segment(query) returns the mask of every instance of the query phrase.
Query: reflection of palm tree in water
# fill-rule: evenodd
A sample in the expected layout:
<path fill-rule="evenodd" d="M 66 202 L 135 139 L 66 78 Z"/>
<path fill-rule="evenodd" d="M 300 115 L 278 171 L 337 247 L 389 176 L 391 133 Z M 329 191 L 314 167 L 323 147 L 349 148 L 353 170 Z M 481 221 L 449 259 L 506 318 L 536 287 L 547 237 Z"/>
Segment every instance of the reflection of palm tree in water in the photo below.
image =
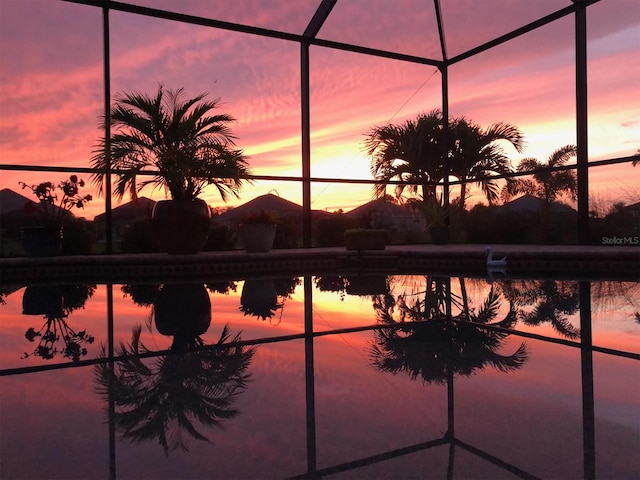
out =
<path fill-rule="evenodd" d="M 123 284 L 121 290 L 125 296 L 129 296 L 137 305 L 144 306 L 153 306 L 161 286 L 160 284 Z"/>
<path fill-rule="evenodd" d="M 241 347 L 222 347 L 231 339 L 226 325 L 217 343 L 212 347 L 197 349 L 205 346 L 200 338 L 193 339 L 186 348 L 186 353 L 170 353 L 156 358 L 154 365 L 146 365 L 139 356 L 150 351 L 140 342 L 141 327 L 134 329 L 130 346 L 121 344 L 115 355 L 126 357 L 116 363 L 113 377 L 108 363 L 99 364 L 96 368 L 98 392 L 107 397 L 112 379 L 113 395 L 116 407 L 115 422 L 123 437 L 138 442 L 157 438 L 166 453 L 177 449 L 188 450 L 182 435 L 184 430 L 190 436 L 199 440 L 208 440 L 194 425 L 195 420 L 209 427 L 222 427 L 222 420 L 234 418 L 240 412 L 232 407 L 238 395 L 245 389 L 249 376 L 246 372 L 255 350 Z M 237 334 L 230 341 L 236 342 L 241 339 Z"/>
<path fill-rule="evenodd" d="M 505 373 L 520 368 L 527 358 L 526 344 L 522 343 L 512 355 L 503 355 L 499 353 L 508 334 L 497 330 L 479 328 L 477 324 L 508 328 L 516 323 L 515 309 L 511 308 L 503 320 L 493 322 L 497 317 L 500 304 L 500 296 L 493 288 L 477 313 L 470 309 L 454 317 L 447 316 L 441 307 L 449 291 L 443 281 L 429 282 L 424 299 L 410 306 L 401 294 L 396 302 L 391 295 L 373 301 L 380 323 L 389 327 L 377 330 L 370 351 L 373 363 L 378 369 L 392 373 L 405 372 L 413 379 L 420 377 L 426 382 L 446 383 L 450 370 L 460 375 L 470 375 L 476 370 L 489 365 Z M 399 320 L 392 318 L 397 309 Z M 406 320 L 421 323 L 405 323 Z"/>
<path fill-rule="evenodd" d="M 579 310 L 579 281 L 533 280 L 505 280 L 502 284 L 503 293 L 518 309 L 518 318 L 528 325 L 537 326 L 548 322 L 555 331 L 568 338 L 573 339 L 580 339 L 580 330 L 570 323 L 568 316 L 574 314 Z M 533 309 L 524 309 L 531 306 Z"/>
<path fill-rule="evenodd" d="M 115 425 L 124 438 L 139 442 L 156 438 L 162 446 L 166 454 L 177 449 L 188 450 L 182 432 L 198 440 L 209 440 L 193 425 L 196 421 L 208 427 L 222 427 L 222 421 L 233 418 L 240 412 L 232 407 L 239 394 L 243 393 L 250 376 L 246 371 L 256 350 L 239 346 L 224 346 L 241 340 L 239 333 L 232 337 L 226 325 L 215 345 L 205 345 L 199 335 L 210 325 L 200 318 L 196 319 L 191 336 L 184 334 L 189 330 L 188 317 L 184 317 L 173 333 L 174 341 L 168 354 L 156 356 L 152 366 L 139 358 L 151 352 L 140 342 L 141 326 L 134 329 L 130 345 L 121 343 L 114 353 L 119 359 L 113 368 L 106 362 L 96 366 L 96 377 L 99 393 L 114 400 L 116 410 L 114 416 Z M 194 286 L 176 286 L 172 293 L 181 292 L 195 302 L 199 296 Z M 193 305 L 185 305 L 185 309 L 194 313 L 203 309 Z M 164 308 L 160 297 L 155 306 L 157 323 L 158 310 Z M 164 329 L 169 328 L 166 316 L 162 321 Z"/>
<path fill-rule="evenodd" d="M 592 305 L 592 311 L 606 312 L 613 311 L 628 312 L 631 321 L 640 324 L 640 282 L 604 281 L 591 281 L 590 286 Z"/>

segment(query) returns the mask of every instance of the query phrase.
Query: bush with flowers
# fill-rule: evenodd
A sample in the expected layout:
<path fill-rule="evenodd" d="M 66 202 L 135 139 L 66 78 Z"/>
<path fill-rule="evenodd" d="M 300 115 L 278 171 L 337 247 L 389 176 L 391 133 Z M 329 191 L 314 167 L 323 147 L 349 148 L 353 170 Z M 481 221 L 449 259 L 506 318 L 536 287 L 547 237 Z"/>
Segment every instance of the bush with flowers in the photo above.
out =
<path fill-rule="evenodd" d="M 29 215 L 39 215 L 43 220 L 44 226 L 52 228 L 60 228 L 72 208 L 84 208 L 85 204 L 92 200 L 92 195 L 88 194 L 84 195 L 80 194 L 80 188 L 85 186 L 84 181 L 75 175 L 71 175 L 68 179 L 61 182 L 57 185 L 51 182 L 44 182 L 34 185 L 29 185 L 24 182 L 18 182 L 22 189 L 29 188 L 39 201 L 39 203 L 31 202 L 25 206 L 25 213 Z M 59 196 L 57 191 L 62 192 Z"/>
<path fill-rule="evenodd" d="M 257 225 L 270 224 L 277 224 L 278 220 L 276 212 L 269 211 L 263 210 L 259 210 L 247 214 L 241 218 L 240 223 L 242 225 L 259 224 Z"/>

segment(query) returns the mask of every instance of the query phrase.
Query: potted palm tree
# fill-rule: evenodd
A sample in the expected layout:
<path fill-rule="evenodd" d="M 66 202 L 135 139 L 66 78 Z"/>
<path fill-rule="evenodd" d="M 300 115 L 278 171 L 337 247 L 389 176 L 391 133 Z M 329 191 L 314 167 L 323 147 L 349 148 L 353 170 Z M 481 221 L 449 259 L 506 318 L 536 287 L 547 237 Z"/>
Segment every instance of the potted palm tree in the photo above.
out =
<path fill-rule="evenodd" d="M 210 229 L 210 208 L 199 196 L 207 185 L 214 185 L 225 202 L 231 193 L 238 197 L 242 184 L 249 173 L 247 159 L 234 143 L 235 137 L 228 125 L 236 120 L 231 115 L 212 113 L 219 107 L 220 99 L 206 100 L 207 92 L 185 100 L 184 89 L 169 90 L 160 85 L 155 96 L 135 92 L 119 95 L 110 113 L 111 135 L 108 152 L 106 139 L 101 140 L 92 161 L 93 167 L 102 171 L 93 175 L 93 180 L 103 192 L 105 178 L 104 174 L 108 166 L 116 172 L 114 195 L 119 201 L 127 191 L 135 199 L 139 191 L 146 186 L 161 187 L 168 192 L 170 199 L 157 202 L 153 212 L 153 228 L 161 248 L 168 253 L 197 253 L 205 243 Z M 145 175 L 144 180 L 137 182 L 139 175 Z"/>
<path fill-rule="evenodd" d="M 426 221 L 426 228 L 433 243 L 438 245 L 449 244 L 450 231 L 449 222 L 452 209 L 450 204 L 445 206 L 442 196 L 436 195 L 425 199 L 420 196 L 408 200 L 407 204 L 411 209 L 424 217 Z"/>
<path fill-rule="evenodd" d="M 449 243 L 449 225 L 446 223 L 449 215 L 449 209 L 443 205 L 442 200 L 435 197 L 424 204 L 428 227 L 432 242 L 437 245 L 441 245 Z"/>

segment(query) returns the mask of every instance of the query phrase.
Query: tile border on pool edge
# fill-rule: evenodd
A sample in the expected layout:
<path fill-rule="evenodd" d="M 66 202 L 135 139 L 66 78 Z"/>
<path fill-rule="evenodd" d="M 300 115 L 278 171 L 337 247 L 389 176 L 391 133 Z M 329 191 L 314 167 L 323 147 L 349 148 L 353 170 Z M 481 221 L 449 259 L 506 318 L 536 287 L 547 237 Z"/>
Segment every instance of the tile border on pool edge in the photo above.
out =
<path fill-rule="evenodd" d="M 343 248 L 276 250 L 267 253 L 251 254 L 242 251 L 220 252 L 208 252 L 192 255 L 143 254 L 125 254 L 39 258 L 0 258 L 0 284 L 14 284 L 83 282 L 124 283 L 132 281 L 160 283 L 188 279 L 212 279 L 219 278 L 240 279 L 256 276 L 299 276 L 307 274 L 374 273 L 418 274 L 423 273 L 480 276 L 486 275 L 484 247 L 456 245 L 451 248 L 429 248 L 425 246 L 388 248 L 384 250 L 352 252 Z M 496 250 L 499 255 L 508 254 L 507 277 L 544 276 L 562 278 L 640 281 L 640 249 L 631 247 L 615 249 L 608 248 L 558 247 L 505 246 Z"/>

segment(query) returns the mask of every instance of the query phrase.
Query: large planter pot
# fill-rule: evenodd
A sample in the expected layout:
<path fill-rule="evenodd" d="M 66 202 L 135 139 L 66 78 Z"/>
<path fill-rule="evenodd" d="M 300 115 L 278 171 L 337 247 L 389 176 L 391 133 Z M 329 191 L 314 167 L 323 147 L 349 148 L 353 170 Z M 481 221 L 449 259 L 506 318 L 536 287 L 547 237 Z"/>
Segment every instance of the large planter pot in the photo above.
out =
<path fill-rule="evenodd" d="M 272 248 L 275 238 L 277 228 L 277 224 L 243 224 L 239 226 L 238 233 L 239 240 L 244 248 L 247 252 L 267 252 Z"/>
<path fill-rule="evenodd" d="M 211 305 L 209 296 L 204 285 L 200 284 L 165 284 L 158 293 L 154 305 L 154 317 L 156 328 L 160 334 L 174 337 L 174 343 L 186 342 L 205 333 L 211 324 Z"/>
<path fill-rule="evenodd" d="M 152 222 L 156 240 L 162 251 L 172 254 L 190 254 L 200 252 L 207 239 L 211 224 L 211 214 L 208 204 L 199 198 L 189 200 L 165 200 L 157 202 L 152 213 Z"/>
<path fill-rule="evenodd" d="M 22 245 L 26 255 L 30 257 L 44 257 L 55 256 L 59 254 L 61 250 L 63 235 L 61 227 L 56 228 L 52 227 L 36 226 L 30 226 L 21 228 L 21 237 Z"/>

